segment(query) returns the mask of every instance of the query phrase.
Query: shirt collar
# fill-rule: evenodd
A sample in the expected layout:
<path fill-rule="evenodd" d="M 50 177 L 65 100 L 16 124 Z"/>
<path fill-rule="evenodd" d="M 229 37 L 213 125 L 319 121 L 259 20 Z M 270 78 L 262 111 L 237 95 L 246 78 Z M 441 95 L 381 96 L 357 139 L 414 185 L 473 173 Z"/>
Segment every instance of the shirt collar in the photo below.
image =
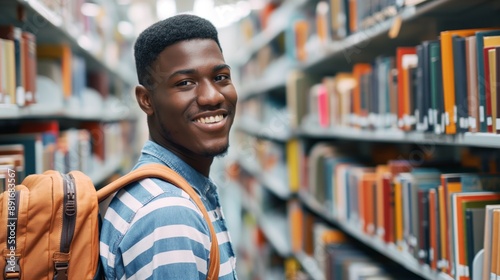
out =
<path fill-rule="evenodd" d="M 167 149 L 152 141 L 148 140 L 145 144 L 142 150 L 142 154 L 139 160 L 138 164 L 145 164 L 152 161 L 151 157 L 153 157 L 157 162 L 162 163 L 169 167 L 185 178 L 190 185 L 197 191 L 205 197 L 211 189 L 215 190 L 215 186 L 208 177 L 204 176 L 182 160 L 176 155 Z"/>

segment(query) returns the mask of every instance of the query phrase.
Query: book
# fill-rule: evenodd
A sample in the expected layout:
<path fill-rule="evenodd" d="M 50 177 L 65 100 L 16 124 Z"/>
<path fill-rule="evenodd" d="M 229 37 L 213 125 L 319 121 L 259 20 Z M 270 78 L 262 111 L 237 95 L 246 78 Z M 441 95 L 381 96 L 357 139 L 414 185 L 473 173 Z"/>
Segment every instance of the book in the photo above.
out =
<path fill-rule="evenodd" d="M 287 108 L 290 118 L 290 124 L 292 129 L 297 129 L 300 125 L 304 116 L 307 114 L 308 102 L 308 93 L 311 86 L 315 83 L 314 79 L 310 76 L 303 72 L 298 70 L 294 70 L 289 73 L 287 77 L 286 88 L 287 104 Z"/>
<path fill-rule="evenodd" d="M 493 227 L 493 210 L 500 209 L 500 203 L 495 205 L 486 205 L 485 209 L 484 232 L 484 241 L 483 245 L 484 251 L 483 266 L 482 271 L 483 279 L 490 279 L 490 275 L 492 267 L 492 261 L 491 263 L 492 255 L 492 247 L 494 246 L 493 242 L 498 242 L 498 239 L 493 239 L 494 234 L 493 231 L 496 230 L 498 231 L 498 227 Z M 497 258 L 499 256 L 494 256 Z"/>
<path fill-rule="evenodd" d="M 478 65 L 476 52 L 477 52 L 476 46 L 477 44 L 476 40 L 476 36 L 470 36 L 466 38 L 466 64 L 467 88 L 468 110 L 468 116 L 469 132 L 476 132 L 480 131 L 479 101 L 477 71 L 478 73 Z"/>
<path fill-rule="evenodd" d="M 475 257 L 478 252 L 483 249 L 484 241 L 485 215 L 485 208 L 465 208 L 465 221 L 466 231 L 465 231 L 467 246 L 466 251 L 467 259 L 467 263 L 469 267 L 469 276 L 475 275 L 473 273 L 473 268 L 472 264 Z"/>
<path fill-rule="evenodd" d="M 18 144 L 23 145 L 24 155 L 24 161 L 23 159 L 25 175 L 37 174 L 41 174 L 44 170 L 43 169 L 43 151 L 42 134 L 38 133 L 30 133 L 28 134 L 5 134 L 0 137 L 0 145 L 9 145 Z"/>
<path fill-rule="evenodd" d="M 456 116 L 457 108 L 455 92 L 455 80 L 453 43 L 453 36 L 458 36 L 462 37 L 473 36 L 478 31 L 482 31 L 487 29 L 464 29 L 460 30 L 449 30 L 440 32 L 440 41 L 442 65 L 443 89 L 444 99 L 446 134 L 456 134 L 456 125 L 457 121 Z"/>
<path fill-rule="evenodd" d="M 12 100 L 12 104 L 16 104 L 19 106 L 25 106 L 25 101 L 24 94 L 25 96 L 24 82 L 24 72 L 23 68 L 24 64 L 24 56 L 23 47 L 24 43 L 22 37 L 22 29 L 13 25 L 4 25 L 0 27 L 0 38 L 12 41 L 13 43 L 13 54 L 14 54 L 12 58 L 14 62 L 13 73 L 11 73 L 15 82 L 14 87 L 15 88 L 13 92 L 12 85 L 10 85 L 10 99 Z M 11 46 L 9 46 L 8 53 L 11 53 Z M 12 70 L 12 66 L 8 68 Z M 13 78 L 11 77 L 9 80 Z"/>
<path fill-rule="evenodd" d="M 456 121 L 456 131 L 460 133 L 465 132 L 469 130 L 468 119 L 468 104 L 467 91 L 466 58 L 466 50 L 465 46 L 466 38 L 459 36 L 452 36 L 453 52 L 453 59 L 455 91 L 456 107 L 456 112 L 454 117 Z"/>
<path fill-rule="evenodd" d="M 363 76 L 365 76 L 372 71 L 372 65 L 365 63 L 356 63 L 353 67 L 352 74 L 353 72 L 353 76 L 357 83 L 355 87 L 352 92 L 352 111 L 354 118 L 354 120 L 352 124 L 356 127 L 366 127 L 368 122 L 368 113 L 366 104 L 363 103 L 363 96 L 364 92 L 362 90 L 362 82 Z"/>
<path fill-rule="evenodd" d="M 480 51 L 484 49 L 484 37 L 491 36 L 496 36 L 500 35 L 500 30 L 483 30 L 481 31 L 476 31 L 474 35 L 475 35 L 476 39 L 476 53 L 477 71 L 477 75 L 479 107 L 480 129 L 479 127 L 478 131 L 483 132 L 487 132 L 486 113 L 486 92 L 484 60 L 484 52 Z"/>
<path fill-rule="evenodd" d="M 451 237 L 453 243 L 452 247 L 453 259 L 454 257 L 455 276 L 462 280 L 470 279 L 469 274 L 469 267 L 467 261 L 466 242 L 464 228 L 464 202 L 478 202 L 476 208 L 490 204 L 496 204 L 500 203 L 500 193 L 488 192 L 474 192 L 472 193 L 455 193 L 451 194 L 451 210 L 450 217 L 452 232 Z"/>
<path fill-rule="evenodd" d="M 25 105 L 36 103 L 36 87 L 37 65 L 36 42 L 36 38 L 34 34 L 26 31 L 22 31 L 21 38 L 23 42 L 22 46 L 23 58 L 23 63 L 22 67 L 23 75 L 24 79 L 23 80 L 24 93 Z"/>
<path fill-rule="evenodd" d="M 411 128 L 412 124 L 411 116 L 413 116 L 413 112 L 410 112 L 411 102 L 410 90 L 411 84 L 411 80 L 409 72 L 409 68 L 416 68 L 417 62 L 416 47 L 397 47 L 396 50 L 396 61 L 398 76 L 398 127 L 404 130 L 408 130 Z"/>
<path fill-rule="evenodd" d="M 67 45 L 63 44 L 37 44 L 37 59 L 44 59 L 55 60 L 58 65 L 59 65 L 61 73 L 61 90 L 63 95 L 66 100 L 72 96 L 72 92 L 73 88 L 72 83 L 72 56 L 73 56 L 71 48 Z"/>
<path fill-rule="evenodd" d="M 438 42 L 431 42 L 429 47 L 430 57 L 430 78 L 431 110 L 432 118 L 434 122 L 434 133 L 439 134 L 444 133 L 446 124 L 445 119 L 444 100 L 443 85 L 442 72 L 441 47 Z"/>

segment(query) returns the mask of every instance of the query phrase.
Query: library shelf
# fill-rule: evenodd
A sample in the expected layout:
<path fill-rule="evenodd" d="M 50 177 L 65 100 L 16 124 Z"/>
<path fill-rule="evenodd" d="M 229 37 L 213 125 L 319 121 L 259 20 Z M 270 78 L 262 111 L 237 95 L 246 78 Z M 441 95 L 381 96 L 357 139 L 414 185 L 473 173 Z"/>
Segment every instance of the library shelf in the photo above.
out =
<path fill-rule="evenodd" d="M 284 89 L 286 84 L 286 74 L 289 70 L 296 67 L 296 63 L 285 55 L 283 55 L 273 61 L 267 66 L 265 70 L 260 76 L 256 78 L 250 79 L 242 84 L 241 88 L 238 92 L 241 99 L 247 99 L 257 95 L 265 93 L 271 91 L 271 90 Z"/>
<path fill-rule="evenodd" d="M 295 11 L 308 2 L 305 0 L 290 0 L 284 2 L 272 15 L 268 24 L 266 28 L 253 37 L 251 41 L 244 47 L 240 49 L 235 56 L 237 59 L 235 60 L 236 64 L 241 65 L 247 62 L 251 57 L 254 54 L 268 44 L 280 34 L 285 31 L 289 24 L 288 19 L 290 19 Z"/>
<path fill-rule="evenodd" d="M 277 117 L 276 122 L 271 121 L 271 123 L 263 124 L 256 120 L 248 117 L 243 117 L 237 121 L 235 128 L 238 130 L 246 133 L 253 136 L 270 140 L 285 142 L 291 139 L 294 135 L 288 125 Z"/>
<path fill-rule="evenodd" d="M 116 171 L 120 169 L 123 160 L 123 156 L 114 156 L 113 158 L 109 159 L 108 159 L 103 163 L 94 163 L 93 167 L 94 171 L 92 171 L 89 175 L 89 176 L 94 184 L 95 185 L 99 185 L 103 183 L 106 179 L 113 175 Z"/>
<path fill-rule="evenodd" d="M 266 215 L 262 215 L 259 219 L 259 223 L 261 226 L 262 230 L 269 241 L 274 247 L 280 256 L 285 257 L 290 257 L 292 254 L 292 252 L 287 232 L 289 231 L 287 216 L 276 213 L 267 213 Z"/>
<path fill-rule="evenodd" d="M 65 24 L 61 16 L 60 16 L 48 8 L 40 0 L 0 0 L 1 4 L 5 9 L 0 9 L 0 23 L 7 24 L 17 22 L 25 29 L 29 30 L 37 35 L 37 43 L 59 43 L 63 42 L 69 45 L 74 53 L 83 57 L 89 70 L 105 70 L 108 75 L 113 79 L 122 81 L 130 85 L 132 85 L 136 79 L 132 71 L 126 71 L 130 67 L 123 67 L 119 65 L 112 66 L 104 62 L 105 58 L 100 58 L 89 49 L 84 42 L 84 38 L 77 34 L 72 26 Z M 18 6 L 24 7 L 24 22 L 20 21 L 16 18 Z"/>
<path fill-rule="evenodd" d="M 264 215 L 261 209 L 253 198 L 242 199 L 242 207 L 252 215 L 256 219 L 259 226 L 269 242 L 280 256 L 285 257 L 289 257 L 292 255 L 292 251 L 288 236 L 289 236 L 288 220 L 285 214 L 277 213 L 270 213 L 268 212 Z"/>
<path fill-rule="evenodd" d="M 249 160 L 239 159 L 238 161 L 243 169 L 250 173 L 253 176 L 259 180 L 260 184 L 277 196 L 283 200 L 287 200 L 291 198 L 293 194 L 288 187 L 285 180 L 283 180 L 281 176 L 277 176 L 269 173 L 265 171 L 262 171 L 258 164 L 254 160 Z"/>
<path fill-rule="evenodd" d="M 384 243 L 375 237 L 366 235 L 354 226 L 348 223 L 342 222 L 337 219 L 320 205 L 314 198 L 305 192 L 302 191 L 298 193 L 299 199 L 306 207 L 308 209 L 326 221 L 334 225 L 342 230 L 352 237 L 373 249 L 383 255 L 389 258 L 408 270 L 426 279 L 433 280 L 452 280 L 452 277 L 444 273 L 432 271 L 429 266 L 421 265 L 412 257 L 401 252 L 393 245 Z"/>
<path fill-rule="evenodd" d="M 297 252 L 299 253 L 294 253 L 294 256 L 301 265 L 301 266 L 305 271 L 311 278 L 313 280 L 324 280 L 326 279 L 324 274 L 320 269 L 317 262 L 313 257 L 309 256 L 303 252 Z"/>
<path fill-rule="evenodd" d="M 306 72 L 327 72 L 331 69 L 333 61 L 337 68 L 347 67 L 353 63 L 352 56 L 364 53 L 370 53 L 367 49 L 384 46 L 390 39 L 387 34 L 399 20 L 402 25 L 406 25 L 409 21 L 420 18 L 427 13 L 442 10 L 457 2 L 453 0 L 424 0 L 418 5 L 404 6 L 395 16 L 379 22 L 367 28 L 354 33 L 341 40 L 330 42 L 325 46 L 319 46 L 311 47 L 315 52 L 308 52 L 308 59 L 297 67 Z M 406 37 L 399 40 L 411 40 L 411 36 L 413 32 L 421 32 L 422 26 L 419 28 L 414 28 L 407 34 L 402 34 Z M 462 2 L 461 6 L 455 6 L 454 9 L 458 9 L 467 6 Z"/>
<path fill-rule="evenodd" d="M 86 121 L 90 120 L 94 120 L 106 122 L 110 122 L 124 120 L 133 120 L 134 118 L 132 112 L 126 108 L 116 108 L 112 110 L 108 110 L 96 112 L 90 112 L 76 109 L 64 108 L 51 108 L 39 104 L 35 104 L 22 108 L 15 105 L 8 105 L 2 104 L 0 107 L 0 120 L 5 119 L 66 119 Z"/>
<path fill-rule="evenodd" d="M 415 144 L 434 145 L 470 146 L 475 147 L 496 148 L 500 148 L 500 135 L 489 133 L 472 133 L 468 132 L 461 134 L 450 135 L 444 134 L 439 134 L 414 131 L 405 132 L 397 129 L 375 130 L 366 130 L 350 127 L 334 127 L 324 128 L 314 125 L 303 124 L 298 134 L 305 137 L 345 139 L 351 140 L 387 142 Z"/>

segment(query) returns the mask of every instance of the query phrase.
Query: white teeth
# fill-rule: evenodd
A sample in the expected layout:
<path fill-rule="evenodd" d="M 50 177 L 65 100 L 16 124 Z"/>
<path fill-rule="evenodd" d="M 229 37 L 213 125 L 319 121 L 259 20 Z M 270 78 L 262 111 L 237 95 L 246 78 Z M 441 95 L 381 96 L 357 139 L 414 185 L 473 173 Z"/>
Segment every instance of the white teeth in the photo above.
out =
<path fill-rule="evenodd" d="M 216 116 L 212 116 L 208 117 L 200 118 L 194 121 L 201 123 L 208 124 L 215 123 L 219 122 L 223 120 L 223 116 L 222 115 L 218 115 Z"/>

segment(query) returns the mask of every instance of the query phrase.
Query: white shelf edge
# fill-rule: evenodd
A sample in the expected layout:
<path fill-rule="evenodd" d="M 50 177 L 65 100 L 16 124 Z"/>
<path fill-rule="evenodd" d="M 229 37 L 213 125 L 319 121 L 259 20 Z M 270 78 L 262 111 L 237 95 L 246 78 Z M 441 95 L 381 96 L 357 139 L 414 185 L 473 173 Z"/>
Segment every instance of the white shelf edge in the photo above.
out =
<path fill-rule="evenodd" d="M 296 63 L 290 59 L 285 55 L 281 56 L 273 61 L 267 66 L 265 71 L 257 78 L 251 79 L 245 82 L 241 85 L 241 89 L 238 91 L 242 99 L 247 99 L 253 96 L 265 93 L 271 90 L 281 88 L 285 88 L 286 84 L 286 73 L 291 69 L 296 68 Z"/>
<path fill-rule="evenodd" d="M 309 256 L 302 252 L 301 252 L 293 254 L 297 260 L 298 260 L 302 267 L 310 277 L 314 280 L 325 280 L 326 278 L 324 274 L 320 269 L 317 262 L 314 258 Z"/>
<path fill-rule="evenodd" d="M 264 138 L 278 141 L 285 142 L 289 140 L 293 137 L 293 134 L 288 127 L 280 130 L 269 127 L 271 126 L 262 125 L 257 121 L 242 117 L 238 122 L 236 126 L 237 129 L 246 133 L 260 138 Z"/>
<path fill-rule="evenodd" d="M 246 47 L 242 48 L 235 56 L 235 57 L 240 59 L 235 60 L 235 64 L 241 65 L 245 64 L 251 57 L 255 53 L 274 39 L 282 32 L 284 32 L 288 24 L 288 20 L 291 15 L 286 14 L 280 16 L 279 20 L 275 20 L 269 23 L 267 28 L 266 28 L 253 37 Z M 284 3 L 279 9 L 286 13 L 286 12 L 290 13 L 306 3 L 308 0 L 289 0 Z M 290 11 L 285 11 L 288 9 Z"/>
<path fill-rule="evenodd" d="M 408 270 L 426 279 L 435 280 L 454 280 L 449 275 L 439 272 L 431 271 L 429 267 L 425 265 L 419 265 L 417 260 L 408 255 L 408 256 L 399 251 L 393 246 L 386 244 L 381 241 L 376 239 L 372 236 L 368 236 L 362 233 L 351 225 L 345 223 L 335 218 L 330 214 L 309 195 L 303 192 L 299 192 L 299 198 L 308 208 L 317 214 L 338 227 L 361 242 L 389 258 Z"/>
<path fill-rule="evenodd" d="M 114 67 L 108 64 L 102 62 L 103 58 L 98 57 L 93 53 L 79 44 L 77 36 L 71 34 L 70 30 L 64 27 L 62 18 L 50 10 L 42 3 L 38 0 L 17 0 L 18 3 L 21 4 L 30 9 L 32 13 L 36 16 L 38 22 L 42 19 L 49 23 L 53 28 L 58 30 L 58 32 L 62 33 L 64 37 L 63 40 L 70 43 L 73 49 L 77 49 L 79 53 L 83 54 L 86 57 L 91 60 L 95 64 L 106 70 L 110 74 L 118 78 L 122 81 L 130 85 L 133 80 L 121 70 L 117 67 Z"/>
<path fill-rule="evenodd" d="M 121 112 L 110 114 L 108 112 L 94 113 L 79 112 L 65 108 L 48 108 L 43 109 L 29 106 L 27 107 L 21 108 L 15 105 L 0 104 L 0 120 L 31 118 L 35 119 L 58 118 L 66 118 L 76 120 L 98 120 L 106 122 L 110 122 L 124 120 L 128 120 L 133 117 L 131 113 L 125 113 Z"/>
<path fill-rule="evenodd" d="M 298 68 L 305 70 L 313 68 L 316 65 L 326 59 L 341 55 L 347 50 L 355 47 L 371 39 L 388 32 L 393 24 L 395 18 L 400 17 L 403 23 L 414 18 L 430 10 L 452 0 L 434 0 L 430 1 L 427 1 L 418 6 L 407 6 L 395 16 L 386 19 L 372 26 L 349 35 L 341 40 L 333 41 L 329 41 L 326 46 L 327 47 L 322 48 L 322 52 L 314 56 L 301 64 Z M 308 57 L 310 57 L 311 53 L 308 53 Z"/>
<path fill-rule="evenodd" d="M 280 217 L 277 215 L 264 215 L 263 212 L 257 205 L 253 198 L 249 198 L 243 201 L 242 205 L 244 209 L 252 215 L 253 215 L 262 230 L 264 234 L 271 244 L 281 256 L 286 257 L 291 256 L 292 254 L 291 244 L 288 242 L 289 238 L 279 238 L 288 236 L 287 231 L 286 225 L 287 225 L 286 217 Z M 285 224 L 284 232 L 280 231 L 284 229 L 278 229 L 276 221 L 280 219 L 281 224 Z"/>
<path fill-rule="evenodd" d="M 500 135 L 489 133 L 472 133 L 468 132 L 461 134 L 450 135 L 446 134 L 439 134 L 414 131 L 407 132 L 395 129 L 379 130 L 364 130 L 351 127 L 347 127 L 335 126 L 327 128 L 322 128 L 317 125 L 310 125 L 302 124 L 298 134 L 302 136 L 326 137 L 357 140 L 408 143 L 436 145 L 444 145 L 467 146 L 475 147 L 500 148 Z"/>
<path fill-rule="evenodd" d="M 280 198 L 284 200 L 288 200 L 292 196 L 292 192 L 288 189 L 287 185 L 280 180 L 276 179 L 272 174 L 268 174 L 260 169 L 260 167 L 256 164 L 254 164 L 242 159 L 237 160 L 243 168 L 248 172 L 252 174 L 265 188 L 269 190 Z"/>
<path fill-rule="evenodd" d="M 271 215 L 273 216 L 265 215 L 261 215 L 258 219 L 260 225 L 264 234 L 272 245 L 277 251 L 280 255 L 284 257 L 288 257 L 292 255 L 292 251 L 287 232 L 288 232 L 287 225 L 286 217 L 278 217 L 278 215 Z M 282 227 L 284 223 L 285 227 Z"/>

